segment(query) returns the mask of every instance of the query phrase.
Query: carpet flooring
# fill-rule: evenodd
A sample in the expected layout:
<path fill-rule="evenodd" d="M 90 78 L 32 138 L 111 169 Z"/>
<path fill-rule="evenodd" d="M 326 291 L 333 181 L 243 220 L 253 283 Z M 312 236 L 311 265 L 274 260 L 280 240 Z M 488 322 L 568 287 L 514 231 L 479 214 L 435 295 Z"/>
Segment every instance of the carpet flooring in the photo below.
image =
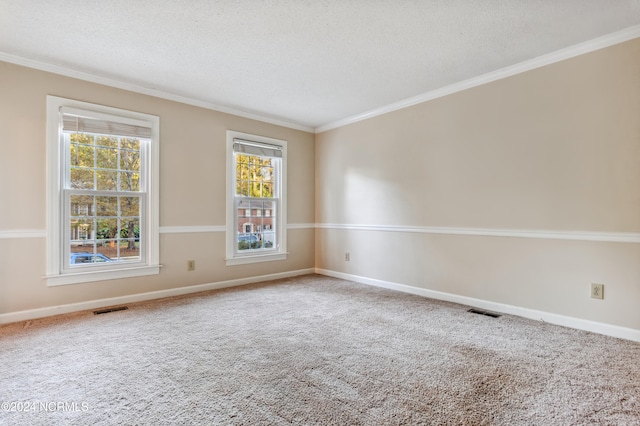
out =
<path fill-rule="evenodd" d="M 84 312 L 0 326 L 0 424 L 5 425 L 147 425 L 191 424 L 226 425 L 640 425 L 640 344 L 506 315 L 496 318 L 467 312 L 468 307 L 316 275 L 312 275 L 128 305 L 129 309 L 100 315 Z"/>

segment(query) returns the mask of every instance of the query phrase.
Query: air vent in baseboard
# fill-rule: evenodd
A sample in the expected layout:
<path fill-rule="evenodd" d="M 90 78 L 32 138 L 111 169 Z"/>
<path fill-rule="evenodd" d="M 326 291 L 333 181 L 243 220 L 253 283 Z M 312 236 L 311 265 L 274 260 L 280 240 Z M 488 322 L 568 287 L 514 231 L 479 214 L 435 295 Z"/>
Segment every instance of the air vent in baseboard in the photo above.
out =
<path fill-rule="evenodd" d="M 127 306 L 120 306 L 118 307 L 107 308 L 103 309 L 94 311 L 94 314 L 97 315 L 113 312 L 125 310 L 129 309 L 128 308 Z"/>
<path fill-rule="evenodd" d="M 487 316 L 491 317 L 496 318 L 500 317 L 501 315 L 496 313 L 479 309 L 471 308 L 473 309 L 469 309 L 468 312 Z"/>

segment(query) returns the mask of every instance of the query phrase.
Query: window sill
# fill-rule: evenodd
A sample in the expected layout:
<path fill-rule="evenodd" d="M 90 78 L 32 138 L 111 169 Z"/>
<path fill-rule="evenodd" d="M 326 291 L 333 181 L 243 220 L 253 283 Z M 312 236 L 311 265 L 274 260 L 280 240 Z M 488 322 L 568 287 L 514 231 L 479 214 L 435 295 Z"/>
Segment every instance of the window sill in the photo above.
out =
<path fill-rule="evenodd" d="M 77 272 L 54 275 L 44 277 L 48 286 L 53 286 L 84 283 L 109 280 L 151 275 L 159 275 L 160 265 L 155 266 L 145 266 L 119 269 L 104 271 Z"/>
<path fill-rule="evenodd" d="M 239 256 L 225 259 L 227 266 L 231 266 L 272 261 L 286 260 L 288 253 L 274 253 L 272 254 L 248 255 Z"/>

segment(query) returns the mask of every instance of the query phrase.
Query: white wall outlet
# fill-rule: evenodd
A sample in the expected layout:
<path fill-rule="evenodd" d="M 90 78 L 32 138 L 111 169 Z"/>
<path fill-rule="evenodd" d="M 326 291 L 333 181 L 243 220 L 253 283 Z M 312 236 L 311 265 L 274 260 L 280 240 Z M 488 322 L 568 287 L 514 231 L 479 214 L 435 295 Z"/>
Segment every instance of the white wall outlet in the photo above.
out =
<path fill-rule="evenodd" d="M 187 271 L 194 271 L 195 269 L 195 260 L 188 260 L 187 263 Z"/>
<path fill-rule="evenodd" d="M 345 252 L 345 261 L 348 262 L 350 261 L 350 252 Z"/>
<path fill-rule="evenodd" d="M 603 299 L 604 297 L 604 284 L 595 283 L 591 283 L 591 298 L 599 299 Z"/>

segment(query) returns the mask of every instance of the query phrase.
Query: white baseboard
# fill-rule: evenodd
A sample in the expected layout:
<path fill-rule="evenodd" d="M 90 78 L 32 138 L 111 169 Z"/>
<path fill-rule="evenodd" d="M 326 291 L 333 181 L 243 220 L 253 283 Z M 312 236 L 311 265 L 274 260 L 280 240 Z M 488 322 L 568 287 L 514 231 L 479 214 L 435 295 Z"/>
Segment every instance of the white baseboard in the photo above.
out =
<path fill-rule="evenodd" d="M 304 269 L 238 279 L 217 282 L 162 290 L 88 301 L 42 308 L 0 314 L 0 324 L 3 324 L 40 318 L 56 315 L 93 309 L 138 302 L 205 291 L 238 286 L 254 283 L 309 274 L 316 273 L 314 268 Z"/>
<path fill-rule="evenodd" d="M 546 312 L 478 299 L 442 292 L 415 287 L 397 283 L 374 279 L 320 268 L 316 268 L 315 272 L 319 274 L 365 284 L 417 295 L 429 298 L 451 302 L 487 310 L 521 317 L 567 327 L 582 330 L 633 341 L 640 342 L 640 330 L 628 328 Z"/>

